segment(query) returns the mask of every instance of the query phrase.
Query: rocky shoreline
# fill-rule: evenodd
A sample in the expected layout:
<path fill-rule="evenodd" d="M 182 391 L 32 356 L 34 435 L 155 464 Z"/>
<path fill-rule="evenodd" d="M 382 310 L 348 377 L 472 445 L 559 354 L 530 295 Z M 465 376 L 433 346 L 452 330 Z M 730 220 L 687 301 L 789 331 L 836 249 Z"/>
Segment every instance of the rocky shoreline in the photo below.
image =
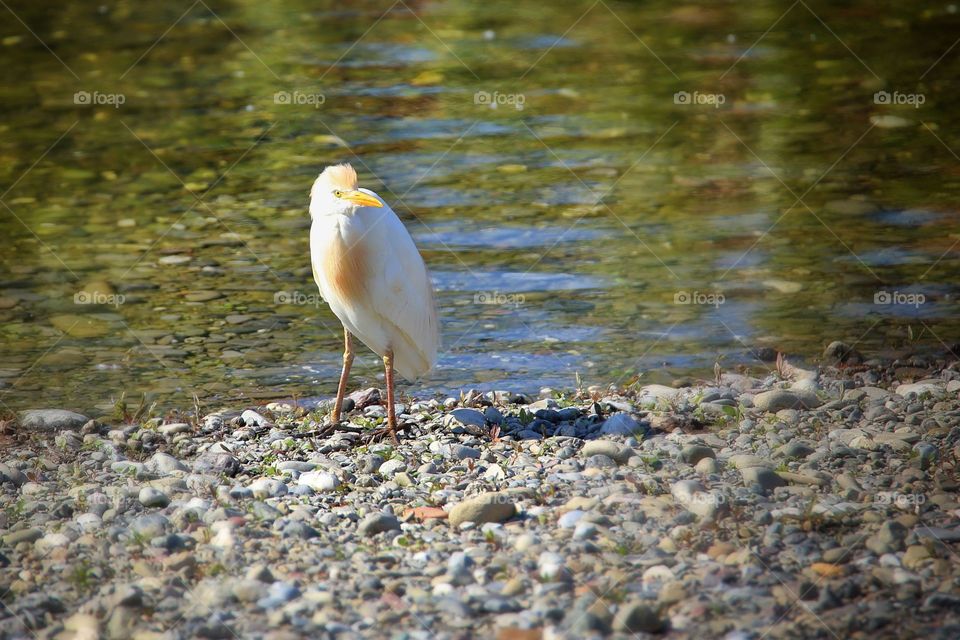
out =
<path fill-rule="evenodd" d="M 830 345 L 819 371 L 799 369 L 782 360 L 759 376 L 717 371 L 716 379 L 678 387 L 655 385 L 542 393 L 540 399 L 502 391 L 410 402 L 397 411 L 408 425 L 398 446 L 365 437 L 385 415 L 375 389 L 352 395 L 348 423 L 335 430 L 324 427 L 322 408 L 281 403 L 220 411 L 186 423 L 154 418 L 109 425 L 58 409 L 24 412 L 3 426 L 0 480 L 0 638 L 498 638 L 504 640 L 605 637 L 739 638 L 960 638 L 960 504 L 957 497 L 960 444 L 960 370 L 956 362 L 916 358 L 893 362 L 867 361 L 843 345 Z"/>

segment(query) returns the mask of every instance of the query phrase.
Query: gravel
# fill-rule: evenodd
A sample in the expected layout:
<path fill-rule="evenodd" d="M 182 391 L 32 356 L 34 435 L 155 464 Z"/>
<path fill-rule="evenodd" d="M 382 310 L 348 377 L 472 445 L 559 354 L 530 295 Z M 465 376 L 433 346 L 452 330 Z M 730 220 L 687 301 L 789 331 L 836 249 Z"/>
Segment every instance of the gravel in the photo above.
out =
<path fill-rule="evenodd" d="M 46 409 L 28 423 L 15 426 L 0 458 L 0 637 L 211 638 L 223 637 L 494 638 L 669 637 L 673 638 L 960 637 L 959 509 L 956 460 L 960 453 L 960 372 L 942 363 L 871 360 L 840 343 L 831 347 L 820 372 L 784 367 L 777 376 L 730 374 L 688 386 L 649 385 L 617 393 L 599 387 L 583 397 L 555 394 L 536 400 L 510 391 L 467 392 L 459 399 L 416 401 L 402 408 L 407 427 L 399 444 L 366 442 L 364 431 L 381 409 L 375 389 L 357 392 L 345 416 L 351 428 L 317 436 L 324 415 L 284 404 L 229 408 L 192 422 L 93 423 Z"/>

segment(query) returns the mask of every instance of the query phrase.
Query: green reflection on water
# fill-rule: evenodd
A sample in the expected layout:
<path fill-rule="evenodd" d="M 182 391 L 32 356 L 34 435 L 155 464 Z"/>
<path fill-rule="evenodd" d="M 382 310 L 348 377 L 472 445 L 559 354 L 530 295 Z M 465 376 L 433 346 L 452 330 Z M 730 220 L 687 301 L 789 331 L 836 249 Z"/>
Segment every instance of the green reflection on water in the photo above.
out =
<path fill-rule="evenodd" d="M 559 7 L 523 1 L 483 3 L 359 3 L 221 3 L 205 6 L 77 3 L 52 11 L 23 2 L 10 5 L 55 55 L 13 19 L 3 23 L 0 144 L 2 254 L 0 400 L 9 407 L 52 405 L 91 409 L 120 395 L 148 392 L 165 406 L 184 406 L 195 391 L 205 403 L 332 393 L 339 361 L 339 325 L 316 295 L 308 263 L 306 196 L 314 175 L 328 162 L 354 161 L 364 182 L 391 202 L 417 237 L 440 288 L 446 347 L 438 369 L 416 393 L 474 385 L 530 390 L 545 384 L 571 386 L 578 371 L 588 384 L 711 372 L 714 360 L 763 368 L 748 353 L 761 345 L 813 357 L 832 339 L 843 339 L 868 352 L 914 346 L 936 351 L 960 339 L 954 318 L 957 268 L 957 81 L 960 56 L 949 54 L 960 19 L 939 5 L 922 8 L 861 2 L 842 7 L 771 4 L 573 3 Z M 921 306 L 872 304 L 878 291 L 924 292 Z M 877 91 L 924 96 L 922 106 L 876 104 Z M 713 297 L 722 292 L 723 305 L 675 304 L 679 293 Z M 357 372 L 369 381 L 379 372 L 375 357 L 361 360 Z"/>

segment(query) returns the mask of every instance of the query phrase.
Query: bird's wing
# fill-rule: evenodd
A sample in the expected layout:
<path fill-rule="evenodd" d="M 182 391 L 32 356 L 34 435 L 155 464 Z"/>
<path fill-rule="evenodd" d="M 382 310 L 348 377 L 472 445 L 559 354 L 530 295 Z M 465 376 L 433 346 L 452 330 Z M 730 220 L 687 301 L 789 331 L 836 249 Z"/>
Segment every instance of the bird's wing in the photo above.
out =
<path fill-rule="evenodd" d="M 374 338 L 379 334 L 387 341 L 381 348 L 392 348 L 394 352 L 394 367 L 405 379 L 412 380 L 427 373 L 434 364 L 439 343 L 439 328 L 432 284 L 424 262 L 411 237 L 401 221 L 389 207 L 368 208 L 359 213 L 366 219 L 357 227 L 366 232 L 361 241 L 365 244 L 368 273 L 363 313 L 354 319 L 358 329 Z M 357 336 L 380 354 L 380 346 L 366 341 L 362 333 Z M 378 325 L 365 332 L 371 321 Z"/>

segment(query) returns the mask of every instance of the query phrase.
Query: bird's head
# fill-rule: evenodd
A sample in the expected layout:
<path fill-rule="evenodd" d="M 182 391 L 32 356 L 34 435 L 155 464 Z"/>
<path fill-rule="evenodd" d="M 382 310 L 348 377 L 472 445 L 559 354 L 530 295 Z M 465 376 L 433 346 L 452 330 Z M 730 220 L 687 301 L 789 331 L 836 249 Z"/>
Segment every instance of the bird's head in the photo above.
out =
<path fill-rule="evenodd" d="M 383 203 L 378 197 L 368 190 L 359 188 L 357 174 L 350 164 L 339 164 L 326 167 L 316 180 L 311 190 L 310 214 L 313 218 L 330 215 L 351 215 L 360 207 L 384 207 Z"/>

